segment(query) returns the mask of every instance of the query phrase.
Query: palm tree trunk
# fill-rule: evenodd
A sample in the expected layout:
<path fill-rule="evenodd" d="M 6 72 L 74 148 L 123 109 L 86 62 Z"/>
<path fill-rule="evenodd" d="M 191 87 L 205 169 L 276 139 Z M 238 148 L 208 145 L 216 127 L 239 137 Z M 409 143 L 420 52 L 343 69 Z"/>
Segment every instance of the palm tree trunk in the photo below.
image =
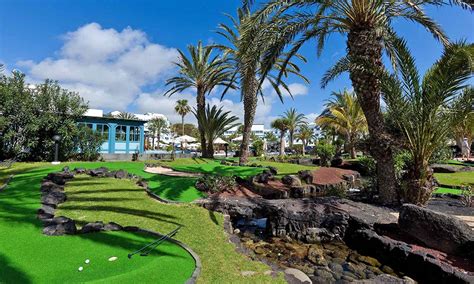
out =
<path fill-rule="evenodd" d="M 184 137 L 185 133 L 184 135 L 185 130 L 184 125 L 184 115 L 182 115 L 182 134 Z"/>
<path fill-rule="evenodd" d="M 284 138 L 285 134 L 282 130 L 281 132 L 280 137 L 280 151 L 279 155 L 282 156 L 284 155 L 284 149 L 285 147 L 284 142 Z"/>
<path fill-rule="evenodd" d="M 208 142 L 207 148 L 208 154 L 208 158 L 214 158 L 214 152 L 213 141 L 211 140 L 209 141 Z"/>
<path fill-rule="evenodd" d="M 197 98 L 196 96 L 197 104 L 197 114 L 199 117 L 203 114 L 205 113 L 205 94 L 202 89 L 199 86 L 197 89 Z M 207 149 L 206 140 L 204 129 L 204 126 L 198 124 L 198 128 L 200 135 L 201 143 L 201 147 L 202 157 L 206 158 L 208 155 Z"/>
<path fill-rule="evenodd" d="M 378 70 L 381 70 L 382 62 L 382 49 L 381 38 L 377 34 L 374 28 L 370 27 L 366 29 L 362 28 L 351 30 L 348 35 L 347 47 L 350 60 L 356 63 L 364 65 L 364 68 L 353 68 L 350 72 L 350 77 L 356 93 L 367 121 L 370 137 L 370 151 L 377 163 L 377 182 L 379 191 L 380 201 L 385 204 L 395 204 L 397 200 L 396 182 L 393 155 L 389 137 L 385 130 L 383 116 L 380 107 L 380 101 L 381 85 L 378 74 Z"/>
<path fill-rule="evenodd" d="M 155 150 L 155 133 L 153 133 L 152 136 L 152 150 Z"/>
<path fill-rule="evenodd" d="M 240 153 L 239 164 L 242 165 L 248 163 L 249 148 L 251 132 L 251 128 L 253 124 L 258 100 L 257 94 L 258 90 L 258 83 L 254 73 L 250 72 L 252 73 L 244 78 L 242 92 L 243 92 L 244 110 L 244 119 L 243 136 L 242 143 L 240 149 Z"/>
<path fill-rule="evenodd" d="M 160 132 L 158 132 L 157 135 L 157 141 L 158 139 L 157 143 L 158 141 L 157 145 L 158 143 L 157 147 L 159 150 L 160 146 L 160 137 L 161 139 L 160 135 L 161 137 Z"/>
<path fill-rule="evenodd" d="M 302 146 L 303 146 L 302 149 L 302 155 L 305 156 L 305 144 L 306 144 L 303 140 L 302 143 L 303 141 Z"/>
<path fill-rule="evenodd" d="M 292 150 L 293 147 L 293 138 L 294 132 L 295 131 L 291 130 L 289 132 L 289 145 Z"/>

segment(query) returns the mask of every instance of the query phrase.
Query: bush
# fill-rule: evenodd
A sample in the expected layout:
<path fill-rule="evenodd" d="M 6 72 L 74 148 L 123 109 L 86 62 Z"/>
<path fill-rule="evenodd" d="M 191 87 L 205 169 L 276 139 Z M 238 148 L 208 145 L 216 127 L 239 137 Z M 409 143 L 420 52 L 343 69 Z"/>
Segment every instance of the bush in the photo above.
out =
<path fill-rule="evenodd" d="M 394 160 L 394 164 L 396 176 L 396 178 L 400 180 L 402 178 L 403 174 L 408 168 L 409 164 L 412 162 L 412 158 L 411 153 L 405 150 L 401 151 L 395 155 Z"/>
<path fill-rule="evenodd" d="M 334 185 L 328 187 L 325 193 L 326 196 L 333 196 L 342 198 L 346 197 L 347 193 L 345 187 L 343 186 L 338 185 Z"/>
<path fill-rule="evenodd" d="M 452 157 L 452 150 L 448 147 L 441 147 L 434 151 L 429 161 L 431 165 L 432 164 L 437 163 L 441 163 L 445 161 L 450 160 Z"/>
<path fill-rule="evenodd" d="M 196 188 L 201 191 L 211 193 L 217 193 L 225 191 L 225 190 L 234 188 L 236 185 L 235 177 L 231 176 L 227 176 L 211 175 L 206 174 L 198 179 L 196 182 Z"/>
<path fill-rule="evenodd" d="M 322 142 L 315 147 L 315 154 L 319 156 L 320 160 L 320 165 L 323 166 L 329 166 L 329 164 L 336 152 L 336 149 L 334 145 L 328 143 Z"/>
<path fill-rule="evenodd" d="M 376 163 L 374 159 L 370 156 L 364 156 L 359 158 L 359 162 L 361 166 L 361 174 L 367 176 L 371 177 L 375 177 L 376 173 Z"/>
<path fill-rule="evenodd" d="M 100 135 L 88 127 L 84 126 L 80 126 L 76 140 L 76 143 L 78 152 L 76 156 L 76 160 L 87 161 L 94 161 L 98 159 L 100 155 L 99 152 L 102 144 L 104 140 Z"/>
<path fill-rule="evenodd" d="M 296 152 L 296 155 L 302 155 L 303 151 L 303 145 L 301 144 L 296 144 L 292 146 L 291 149 L 295 154 Z"/>
<path fill-rule="evenodd" d="M 264 142 L 260 139 L 256 139 L 252 144 L 252 146 L 255 152 L 255 156 L 259 157 L 263 155 L 264 153 Z"/>

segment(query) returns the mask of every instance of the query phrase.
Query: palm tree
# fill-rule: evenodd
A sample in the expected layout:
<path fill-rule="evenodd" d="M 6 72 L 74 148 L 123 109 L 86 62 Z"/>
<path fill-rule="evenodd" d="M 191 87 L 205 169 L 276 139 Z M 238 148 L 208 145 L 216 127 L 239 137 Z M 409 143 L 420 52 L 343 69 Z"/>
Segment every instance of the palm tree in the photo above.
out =
<path fill-rule="evenodd" d="M 218 108 L 215 105 L 211 108 L 208 103 L 204 113 L 198 113 L 196 109 L 193 112 L 193 113 L 200 124 L 203 125 L 204 133 L 206 137 L 208 153 L 209 153 L 209 158 L 213 158 L 214 151 L 213 144 L 214 140 L 223 135 L 227 131 L 233 127 L 239 124 L 235 122 L 239 119 L 235 116 L 231 115 L 230 111 L 224 112 L 222 107 Z"/>
<path fill-rule="evenodd" d="M 168 133 L 168 123 L 166 119 L 162 117 L 153 117 L 148 123 L 148 128 L 152 134 L 152 142 L 153 148 L 155 145 L 155 137 L 157 138 L 158 142 L 158 149 L 160 144 L 161 138 L 161 134 L 164 133 Z"/>
<path fill-rule="evenodd" d="M 452 132 L 454 126 L 468 114 L 473 112 L 474 99 L 472 87 L 467 91 L 463 91 L 469 84 L 468 80 L 472 77 L 474 70 L 474 44 L 468 45 L 464 43 L 451 44 L 446 47 L 441 57 L 426 73 L 421 80 L 414 59 L 407 48 L 405 42 L 401 40 L 396 43 L 399 53 L 397 59 L 400 70 L 399 74 L 388 75 L 384 77 L 382 88 L 384 97 L 388 107 L 388 114 L 396 124 L 405 138 L 406 148 L 411 155 L 411 160 L 408 166 L 408 170 L 402 180 L 403 184 L 401 194 L 405 202 L 423 205 L 428 201 L 433 190 L 433 175 L 429 168 L 429 161 L 434 152 L 445 145 L 447 138 Z"/>
<path fill-rule="evenodd" d="M 302 152 L 303 157 L 305 154 L 305 148 L 314 136 L 313 130 L 307 125 L 302 125 L 301 127 L 300 125 L 299 131 L 296 135 L 296 138 L 301 140 L 303 145 Z"/>
<path fill-rule="evenodd" d="M 307 124 L 306 118 L 304 114 L 298 113 L 296 109 L 295 108 L 291 108 L 285 112 L 281 117 L 282 117 L 288 121 L 289 142 L 289 146 L 291 147 L 293 146 L 294 134 L 297 128 Z"/>
<path fill-rule="evenodd" d="M 279 155 L 282 156 L 284 155 L 285 151 L 285 135 L 289 128 L 289 123 L 286 119 L 282 118 L 278 118 L 271 123 L 271 127 L 280 131 L 280 150 Z"/>
<path fill-rule="evenodd" d="M 116 115 L 115 114 L 115 118 L 125 119 L 130 120 L 136 120 L 138 119 L 136 115 L 132 113 L 126 112 L 121 112 Z"/>
<path fill-rule="evenodd" d="M 458 121 L 453 130 L 453 137 L 455 140 L 460 149 L 462 148 L 462 143 L 464 138 L 467 138 L 468 142 L 470 146 L 474 140 L 474 112 L 469 112 L 471 113 L 466 114 L 463 118 Z M 463 91 L 466 92 L 471 92 L 470 96 L 474 96 L 474 89 L 472 88 L 467 88 Z"/>
<path fill-rule="evenodd" d="M 283 57 L 276 57 L 268 62 L 267 72 L 263 72 L 261 61 L 265 54 L 269 43 L 267 38 L 269 30 L 276 31 L 277 27 L 268 25 L 264 20 L 258 21 L 252 21 L 249 9 L 237 9 L 238 18 L 229 17 L 233 24 L 232 26 L 221 24 L 218 33 L 223 36 L 228 40 L 228 45 L 217 45 L 217 47 L 223 50 L 225 56 L 228 57 L 233 65 L 235 76 L 240 82 L 241 97 L 244 103 L 244 126 L 242 143 L 240 149 L 240 154 L 239 163 L 243 165 L 248 162 L 249 147 L 251 135 L 251 128 L 254 121 L 259 95 L 263 98 L 262 89 L 262 85 L 265 80 L 269 82 L 271 86 L 282 99 L 282 89 L 291 95 L 291 91 L 285 83 L 277 78 L 271 71 L 282 72 L 286 78 L 290 73 L 297 76 L 308 82 L 306 78 L 300 74 L 299 68 L 296 64 L 289 62 L 283 67 Z M 298 58 L 305 61 L 303 57 L 298 55 Z"/>
<path fill-rule="evenodd" d="M 319 117 L 314 121 L 323 128 L 332 128 L 337 133 L 345 138 L 346 145 L 346 149 L 348 149 L 352 158 L 356 158 L 355 145 L 358 138 L 367 132 L 367 123 L 361 107 L 355 94 L 345 90 L 341 93 L 332 93 L 333 99 L 329 100 L 325 105 L 325 109 Z"/>
<path fill-rule="evenodd" d="M 212 52 L 213 48 L 208 46 L 203 46 L 200 41 L 197 46 L 189 45 L 188 50 L 190 57 L 189 59 L 183 52 L 179 50 L 179 60 L 176 64 L 179 68 L 179 75 L 167 80 L 166 84 L 172 87 L 164 94 L 170 96 L 176 93 L 192 88 L 196 89 L 197 112 L 200 114 L 204 113 L 206 104 L 205 96 L 218 86 L 223 86 L 234 89 L 235 87 L 232 82 L 232 72 L 225 60 L 218 56 L 212 57 Z M 198 128 L 200 133 L 202 153 L 204 157 L 208 156 L 206 148 L 206 139 L 204 132 L 203 125 L 198 124 Z"/>
<path fill-rule="evenodd" d="M 394 40 L 398 38 L 392 24 L 398 19 L 403 19 L 420 24 L 430 32 L 446 46 L 448 39 L 440 27 L 429 17 L 424 13 L 424 6 L 433 5 L 444 5 L 447 1 L 439 0 L 404 1 L 400 0 L 387 1 L 375 0 L 328 0 L 324 1 L 316 0 L 274 0 L 269 2 L 255 14 L 254 21 L 258 22 L 271 16 L 270 22 L 279 27 L 279 32 L 273 34 L 272 47 L 268 48 L 262 65 L 267 67 L 272 60 L 285 52 L 287 46 L 291 45 L 287 57 L 287 61 L 297 52 L 303 44 L 311 40 L 316 40 L 318 55 L 322 52 L 327 38 L 332 34 L 342 34 L 347 36 L 347 55 L 338 61 L 325 75 L 322 83 L 323 87 L 331 80 L 342 72 L 348 71 L 353 86 L 367 120 L 370 137 L 370 148 L 373 156 L 377 162 L 377 177 L 381 201 L 387 204 L 396 202 L 397 197 L 394 164 L 390 137 L 386 132 L 384 121 L 380 106 L 381 87 L 380 74 L 383 70 L 382 52 L 386 51 L 390 58 L 392 63 L 396 63 Z M 463 1 L 452 1 L 457 4 Z M 268 68 L 262 72 L 270 72 Z M 254 1 L 246 0 L 247 4 Z"/>
<path fill-rule="evenodd" d="M 188 104 L 188 100 L 184 99 L 177 101 L 175 107 L 175 112 L 181 115 L 182 125 L 182 135 L 186 135 L 184 133 L 184 118 L 190 111 L 191 113 L 191 108 Z"/>

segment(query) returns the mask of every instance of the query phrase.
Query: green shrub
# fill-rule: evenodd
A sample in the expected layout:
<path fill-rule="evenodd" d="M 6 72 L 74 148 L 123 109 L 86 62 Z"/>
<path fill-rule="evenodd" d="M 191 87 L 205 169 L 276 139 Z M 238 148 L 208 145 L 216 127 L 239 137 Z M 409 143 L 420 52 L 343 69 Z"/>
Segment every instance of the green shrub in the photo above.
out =
<path fill-rule="evenodd" d="M 452 157 L 452 151 L 450 148 L 446 147 L 443 147 L 436 149 L 433 153 L 429 161 L 431 165 L 432 164 L 437 163 L 441 163 L 445 161 L 450 160 Z"/>
<path fill-rule="evenodd" d="M 323 166 L 329 166 L 331 160 L 335 154 L 336 153 L 336 149 L 334 145 L 328 143 L 322 142 L 315 147 L 315 154 L 319 156 L 320 160 L 320 165 Z"/>
<path fill-rule="evenodd" d="M 346 197 L 347 193 L 347 192 L 344 186 L 340 185 L 333 185 L 328 187 L 325 193 L 326 196 L 333 196 L 342 198 Z"/>
<path fill-rule="evenodd" d="M 216 193 L 225 191 L 225 190 L 234 188 L 237 184 L 235 180 L 235 177 L 231 176 L 227 176 L 213 175 L 206 174 L 198 179 L 196 182 L 196 188 L 201 191 L 211 193 Z"/>
<path fill-rule="evenodd" d="M 257 139 L 252 143 L 252 147 L 255 151 L 257 157 L 261 157 L 264 153 L 264 143 L 261 139 Z"/>
<path fill-rule="evenodd" d="M 76 144 L 78 153 L 76 154 L 75 159 L 83 161 L 93 161 L 97 160 L 100 156 L 99 151 L 104 139 L 100 134 L 87 127 L 83 125 L 78 127 L 78 133 L 76 139 Z"/>
<path fill-rule="evenodd" d="M 302 156 L 303 150 L 303 145 L 301 144 L 296 144 L 291 147 L 291 149 L 297 154 L 295 155 L 299 155 Z"/>

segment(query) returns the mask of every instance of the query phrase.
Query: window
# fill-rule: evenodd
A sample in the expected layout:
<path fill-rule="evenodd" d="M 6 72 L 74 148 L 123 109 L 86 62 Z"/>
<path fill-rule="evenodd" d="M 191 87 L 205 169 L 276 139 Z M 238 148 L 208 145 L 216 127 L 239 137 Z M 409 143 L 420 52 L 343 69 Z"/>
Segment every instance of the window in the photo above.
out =
<path fill-rule="evenodd" d="M 116 141 L 126 141 L 126 126 L 120 126 L 120 125 L 116 127 L 116 131 L 115 138 Z"/>
<path fill-rule="evenodd" d="M 140 129 L 139 127 L 135 127 L 131 126 L 130 129 L 129 138 L 130 142 L 136 142 L 140 141 Z"/>
<path fill-rule="evenodd" d="M 101 136 L 104 140 L 108 140 L 109 134 L 109 126 L 106 124 L 97 124 L 96 129 L 96 130 Z"/>

